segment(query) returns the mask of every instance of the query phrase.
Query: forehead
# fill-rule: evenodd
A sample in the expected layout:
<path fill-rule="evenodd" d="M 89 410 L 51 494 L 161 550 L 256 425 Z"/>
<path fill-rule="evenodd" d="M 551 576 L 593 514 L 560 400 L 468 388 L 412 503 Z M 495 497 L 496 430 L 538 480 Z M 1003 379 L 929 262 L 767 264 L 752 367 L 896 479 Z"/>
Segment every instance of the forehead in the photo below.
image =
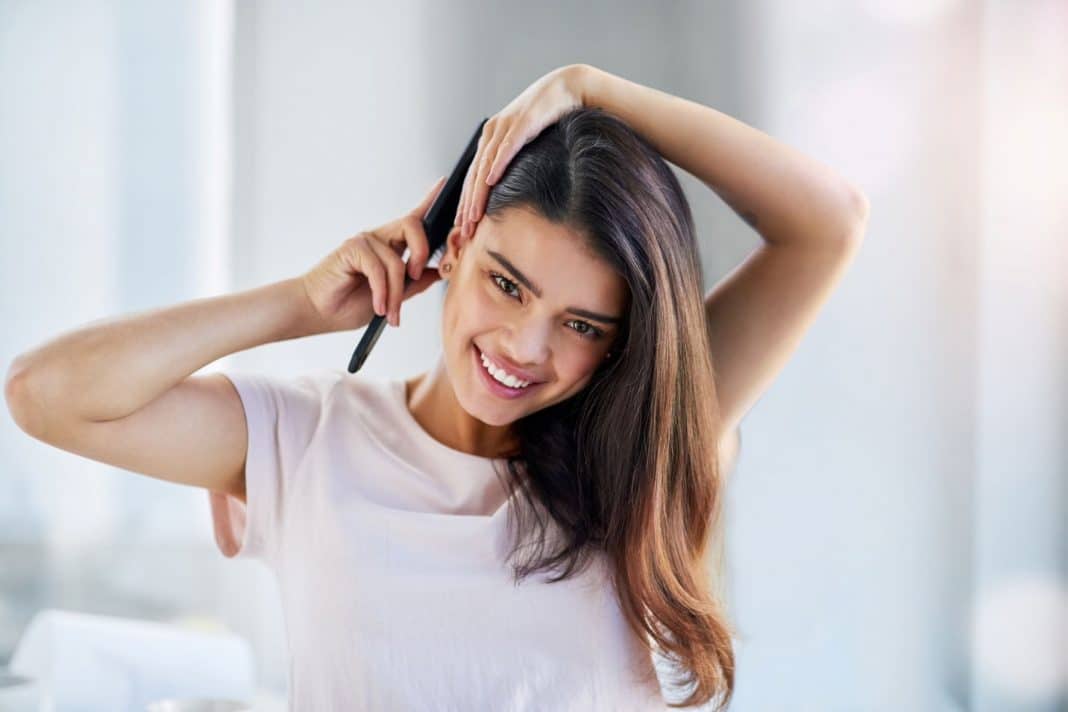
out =
<path fill-rule="evenodd" d="M 488 251 L 501 253 L 542 291 L 542 298 L 563 305 L 573 305 L 618 315 L 622 312 L 626 294 L 626 283 L 616 270 L 592 251 L 581 235 L 569 227 L 549 221 L 529 210 L 512 208 L 482 221 L 479 231 L 481 242 L 478 250 L 483 258 L 498 264 Z"/>

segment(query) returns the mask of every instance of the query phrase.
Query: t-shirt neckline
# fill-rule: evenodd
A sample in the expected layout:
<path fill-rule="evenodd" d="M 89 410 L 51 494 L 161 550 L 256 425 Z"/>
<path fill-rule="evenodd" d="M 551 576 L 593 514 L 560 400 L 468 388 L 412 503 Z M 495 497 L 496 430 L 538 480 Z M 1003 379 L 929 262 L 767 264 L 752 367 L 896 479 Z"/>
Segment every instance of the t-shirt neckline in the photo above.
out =
<path fill-rule="evenodd" d="M 398 415 L 421 449 L 432 452 L 439 461 L 448 462 L 462 468 L 484 469 L 491 472 L 497 463 L 502 467 L 507 463 L 507 458 L 490 458 L 457 450 L 443 443 L 431 436 L 415 418 L 408 408 L 407 404 L 406 383 L 404 379 L 394 379 L 389 384 L 391 399 L 394 405 L 399 411 Z"/>

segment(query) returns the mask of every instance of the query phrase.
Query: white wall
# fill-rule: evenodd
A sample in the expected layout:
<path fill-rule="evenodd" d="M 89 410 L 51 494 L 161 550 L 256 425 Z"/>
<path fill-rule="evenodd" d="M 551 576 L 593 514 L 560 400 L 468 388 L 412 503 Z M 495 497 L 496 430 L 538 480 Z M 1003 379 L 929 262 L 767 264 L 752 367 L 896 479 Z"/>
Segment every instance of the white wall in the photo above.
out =
<path fill-rule="evenodd" d="M 831 165 L 865 190 L 873 205 L 868 235 L 856 261 L 778 379 L 746 418 L 728 509 L 731 606 L 742 634 L 734 710 L 1064 710 L 1066 589 L 1066 279 L 1065 8 L 1057 2 L 762 2 L 756 3 L 387 4 L 192 3 L 0 4 L 0 208 L 1 362 L 67 328 L 111 315 L 259 285 L 304 272 L 347 237 L 406 213 L 453 163 L 475 125 L 552 67 L 580 61 L 716 107 Z M 225 559 L 214 549 L 205 493 L 95 464 L 29 439 L 8 419 L 0 419 L 0 552 L 0 648 L 9 647 L 31 613 L 44 605 L 155 618 L 213 617 L 247 636 L 257 648 L 264 685 L 285 689 L 284 629 L 275 585 L 262 565 Z M 364 370 L 375 378 L 410 375 L 430 366 L 437 352 L 440 290 L 434 288 L 405 304 L 402 329 L 386 329 Z M 702 245 L 706 289 L 756 247 L 759 238 L 701 182 L 677 170 L 691 201 Z M 277 374 L 346 366 L 360 332 L 282 342 L 237 354 L 205 369 L 233 366 Z"/>
<path fill-rule="evenodd" d="M 868 234 L 857 259 L 785 370 L 743 424 L 745 442 L 733 499 L 736 593 L 743 632 L 750 636 L 739 699 L 740 708 L 792 707 L 789 700 L 807 700 L 802 709 L 967 710 L 965 645 L 971 513 L 975 324 L 976 196 L 980 156 L 973 149 L 978 136 L 975 10 L 961 7 L 941 19 L 911 26 L 875 15 L 874 4 L 762 2 L 754 5 L 751 40 L 760 44 L 763 70 L 748 77 L 761 91 L 759 112 L 752 117 L 761 129 L 832 166 L 863 189 L 872 203 Z M 938 94 L 945 84 L 954 86 L 953 98 Z"/>
<path fill-rule="evenodd" d="M 975 380 L 974 497 L 975 528 L 971 551 L 973 677 L 970 686 L 975 710 L 1068 710 L 1068 426 L 1068 163 L 1068 5 L 1062 2 L 1033 2 L 1023 7 L 1004 0 L 992 0 L 984 7 L 980 65 L 986 68 L 981 95 L 981 152 L 984 158 L 979 202 L 978 318 Z"/>

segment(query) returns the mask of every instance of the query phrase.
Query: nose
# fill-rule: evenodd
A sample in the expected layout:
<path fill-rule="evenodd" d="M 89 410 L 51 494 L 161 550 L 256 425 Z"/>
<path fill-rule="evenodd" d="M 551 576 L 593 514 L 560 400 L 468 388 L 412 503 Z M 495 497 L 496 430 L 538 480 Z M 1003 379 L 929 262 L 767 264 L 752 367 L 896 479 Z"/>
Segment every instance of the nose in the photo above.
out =
<path fill-rule="evenodd" d="M 552 334 L 552 324 L 550 319 L 539 319 L 533 316 L 518 323 L 512 330 L 512 338 L 505 343 L 506 350 L 505 354 L 517 364 L 524 367 L 535 367 L 547 361 L 550 353 L 550 341 Z"/>

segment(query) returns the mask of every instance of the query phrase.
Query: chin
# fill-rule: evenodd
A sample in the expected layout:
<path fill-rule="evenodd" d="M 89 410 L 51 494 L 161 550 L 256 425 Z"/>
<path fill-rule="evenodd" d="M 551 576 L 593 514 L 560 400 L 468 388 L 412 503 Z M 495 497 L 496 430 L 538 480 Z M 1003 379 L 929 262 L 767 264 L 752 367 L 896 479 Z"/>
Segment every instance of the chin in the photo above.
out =
<path fill-rule="evenodd" d="M 475 396 L 475 402 L 471 402 L 464 394 L 457 393 L 457 398 L 463 408 L 470 416 L 483 423 L 490 426 L 506 426 L 515 422 L 517 418 L 515 412 L 509 413 L 501 412 L 507 405 L 495 408 L 491 407 L 487 408 L 479 398 Z"/>

